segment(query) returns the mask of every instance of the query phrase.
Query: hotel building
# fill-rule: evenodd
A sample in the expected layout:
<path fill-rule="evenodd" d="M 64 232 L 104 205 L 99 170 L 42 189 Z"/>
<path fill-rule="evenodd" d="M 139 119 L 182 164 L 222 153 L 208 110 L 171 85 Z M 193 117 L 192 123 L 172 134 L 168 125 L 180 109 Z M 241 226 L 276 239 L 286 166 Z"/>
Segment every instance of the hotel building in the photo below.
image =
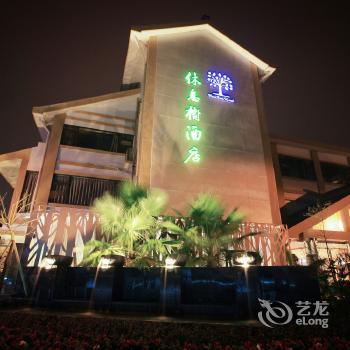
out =
<path fill-rule="evenodd" d="M 22 245 L 27 265 L 37 265 L 46 254 L 60 254 L 73 256 L 75 265 L 82 260 L 81 246 L 98 235 L 98 219 L 90 208 L 94 200 L 107 191 L 115 194 L 122 180 L 131 180 L 143 185 L 164 190 L 169 196 L 169 215 L 172 207 L 182 211 L 188 202 L 199 193 L 209 191 L 220 197 L 229 210 L 238 207 L 247 217 L 242 231 L 258 230 L 262 234 L 254 239 L 254 248 L 260 251 L 266 265 L 286 264 L 285 253 L 286 247 L 299 258 L 299 263 L 306 264 L 309 253 L 327 258 L 326 242 L 334 256 L 349 251 L 350 231 L 350 188 L 349 184 L 350 150 L 304 141 L 282 139 L 268 134 L 264 113 L 262 87 L 275 70 L 208 24 L 150 29 L 136 28 L 131 31 L 121 91 L 101 96 L 33 108 L 33 116 L 42 139 L 36 147 L 0 155 L 0 173 L 13 186 L 12 205 L 27 193 L 25 215 L 37 219 L 36 226 L 29 232 L 26 226 L 19 227 L 16 233 L 16 241 Z M 0 236 L 6 241 L 7 235 L 3 229 Z M 311 213 L 318 204 L 320 211 Z"/>

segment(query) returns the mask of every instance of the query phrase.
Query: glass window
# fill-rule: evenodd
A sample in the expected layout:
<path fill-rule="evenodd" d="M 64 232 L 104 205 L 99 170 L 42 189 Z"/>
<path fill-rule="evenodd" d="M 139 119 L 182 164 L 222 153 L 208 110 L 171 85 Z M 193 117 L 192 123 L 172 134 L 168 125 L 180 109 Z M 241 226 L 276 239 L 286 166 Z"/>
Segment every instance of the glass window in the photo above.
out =
<path fill-rule="evenodd" d="M 279 159 L 279 163 L 282 176 L 286 176 L 291 177 L 303 179 L 315 181 L 316 177 L 313 161 L 309 160 L 280 154 L 278 155 Z"/>
<path fill-rule="evenodd" d="M 94 129 L 77 126 L 68 125 L 64 125 L 61 140 L 61 144 L 65 145 L 69 145 L 78 147 L 95 149 L 126 154 L 130 154 L 132 149 L 134 136 L 128 134 L 116 133 Z"/>
<path fill-rule="evenodd" d="M 350 167 L 343 165 L 325 162 L 321 162 L 321 168 L 323 176 L 326 182 L 338 184 L 349 184 L 350 182 Z"/>

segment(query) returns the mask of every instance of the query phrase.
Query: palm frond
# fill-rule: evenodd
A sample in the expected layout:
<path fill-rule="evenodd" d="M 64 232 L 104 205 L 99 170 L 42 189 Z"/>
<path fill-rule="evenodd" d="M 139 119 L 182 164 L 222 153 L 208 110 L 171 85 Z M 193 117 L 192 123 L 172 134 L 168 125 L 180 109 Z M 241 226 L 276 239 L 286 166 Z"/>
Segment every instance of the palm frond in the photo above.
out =
<path fill-rule="evenodd" d="M 224 209 L 219 200 L 214 195 L 207 193 L 203 193 L 198 195 L 198 197 L 191 203 L 189 212 L 189 216 L 193 218 L 196 224 L 199 220 L 201 223 L 216 220 L 222 217 L 224 213 Z"/>
<path fill-rule="evenodd" d="M 139 201 L 140 208 L 147 213 L 152 216 L 156 216 L 160 215 L 164 208 L 167 202 L 167 197 L 165 193 L 165 192 L 158 190 L 154 190 L 150 191 L 147 197 L 143 198 Z"/>
<path fill-rule="evenodd" d="M 160 225 L 161 227 L 166 229 L 170 231 L 172 233 L 178 234 L 182 234 L 184 231 L 184 230 L 174 223 L 170 221 L 163 221 L 165 222 L 161 222 Z"/>
<path fill-rule="evenodd" d="M 182 218 L 186 216 L 181 212 L 174 208 L 172 208 L 172 209 L 178 217 Z"/>
<path fill-rule="evenodd" d="M 129 208 L 138 203 L 141 199 L 146 198 L 148 194 L 148 189 L 138 184 L 134 183 L 130 181 L 126 181 L 121 184 L 119 191 L 118 196 L 123 203 L 124 203 L 125 207 Z"/>
<path fill-rule="evenodd" d="M 159 264 L 156 260 L 149 257 L 144 257 L 138 256 L 132 261 L 131 266 L 141 269 L 149 269 L 149 268 L 158 266 Z"/>
<path fill-rule="evenodd" d="M 119 245 L 108 242 L 96 240 L 91 240 L 84 246 L 83 255 L 83 259 L 81 263 L 82 266 L 98 266 L 102 256 L 111 255 L 125 255 L 125 250 Z"/>
<path fill-rule="evenodd" d="M 149 239 L 142 243 L 140 247 L 139 251 L 142 256 L 150 256 L 153 254 L 151 253 L 160 254 L 166 254 L 167 252 L 166 248 L 163 241 L 159 239 Z"/>

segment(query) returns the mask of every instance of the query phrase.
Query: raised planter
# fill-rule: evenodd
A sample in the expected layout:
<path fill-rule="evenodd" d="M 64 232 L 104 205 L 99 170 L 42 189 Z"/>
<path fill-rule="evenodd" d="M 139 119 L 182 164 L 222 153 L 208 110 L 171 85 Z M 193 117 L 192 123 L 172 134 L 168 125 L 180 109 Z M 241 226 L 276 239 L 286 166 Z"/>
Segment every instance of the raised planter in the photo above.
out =
<path fill-rule="evenodd" d="M 236 266 L 219 268 L 175 268 L 171 269 L 155 268 L 141 270 L 134 268 L 114 268 L 103 270 L 94 268 L 71 267 L 66 270 L 64 279 L 59 269 L 41 270 L 39 277 L 39 268 L 27 268 L 26 273 L 32 296 L 38 305 L 60 305 L 60 307 L 78 305 L 82 308 L 92 307 L 135 312 L 167 314 L 202 314 L 232 317 L 238 319 L 249 318 L 259 307 L 258 298 L 282 301 L 290 305 L 300 300 L 309 301 L 320 300 L 317 271 L 313 267 L 285 266 L 275 267 L 255 266 L 247 268 Z M 35 290 L 33 283 L 38 280 Z"/>

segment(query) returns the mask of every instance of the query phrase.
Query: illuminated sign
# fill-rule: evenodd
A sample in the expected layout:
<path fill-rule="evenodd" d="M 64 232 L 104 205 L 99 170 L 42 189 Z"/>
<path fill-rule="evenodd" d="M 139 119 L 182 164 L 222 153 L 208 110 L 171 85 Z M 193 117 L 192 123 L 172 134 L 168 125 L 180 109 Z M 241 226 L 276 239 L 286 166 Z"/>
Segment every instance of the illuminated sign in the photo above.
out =
<path fill-rule="evenodd" d="M 193 146 L 188 151 L 187 157 L 184 162 L 185 163 L 187 163 L 191 161 L 195 163 L 199 163 L 201 158 L 200 156 L 199 149 L 197 147 Z"/>
<path fill-rule="evenodd" d="M 201 84 L 200 79 L 199 81 L 198 74 L 195 72 L 188 72 L 185 78 L 187 84 L 189 85 L 196 86 L 200 86 Z"/>
<path fill-rule="evenodd" d="M 209 97 L 232 103 L 235 102 L 233 98 L 229 95 L 228 94 L 224 94 L 224 91 L 227 92 L 233 91 L 233 83 L 231 79 L 228 75 L 217 72 L 208 71 L 207 76 L 207 81 L 209 82 L 209 86 L 217 89 L 216 90 L 215 92 L 209 92 L 208 95 Z"/>
<path fill-rule="evenodd" d="M 200 121 L 200 116 L 201 112 L 200 112 L 199 108 L 192 106 L 188 106 L 190 107 L 186 108 L 185 113 L 186 118 L 191 121 Z"/>
<path fill-rule="evenodd" d="M 187 98 L 188 101 L 194 102 L 196 103 L 200 101 L 200 97 L 198 95 L 197 91 L 195 89 L 191 89 Z"/>
<path fill-rule="evenodd" d="M 202 83 L 197 72 L 193 71 L 188 71 L 185 75 L 184 80 L 189 89 L 186 96 L 187 103 L 185 109 L 184 114 L 187 124 L 185 130 L 185 137 L 189 144 L 184 160 L 184 163 L 199 163 L 201 160 L 201 152 L 198 144 L 202 137 L 202 130 L 200 126 L 201 118 L 200 102 L 201 100 L 199 89 Z M 209 97 L 231 103 L 235 102 L 233 98 L 230 94 L 233 90 L 233 83 L 231 78 L 225 73 L 208 71 L 206 77 L 212 92 L 207 93 Z"/>
<path fill-rule="evenodd" d="M 199 141 L 201 137 L 202 132 L 200 128 L 196 125 L 189 125 L 191 126 L 187 126 L 186 133 L 186 137 L 188 141 Z"/>
<path fill-rule="evenodd" d="M 202 84 L 200 80 L 197 72 L 190 71 L 186 73 L 185 80 L 186 84 L 190 86 L 190 89 L 187 96 L 187 102 L 188 104 L 185 109 L 185 117 L 188 122 L 191 122 L 186 127 L 185 135 L 187 140 L 190 143 L 183 163 L 199 163 L 201 159 L 200 149 L 198 148 L 197 144 L 200 140 L 202 136 L 202 131 L 200 127 L 200 118 L 201 114 L 200 107 L 200 96 L 198 91 L 198 87 Z"/>

